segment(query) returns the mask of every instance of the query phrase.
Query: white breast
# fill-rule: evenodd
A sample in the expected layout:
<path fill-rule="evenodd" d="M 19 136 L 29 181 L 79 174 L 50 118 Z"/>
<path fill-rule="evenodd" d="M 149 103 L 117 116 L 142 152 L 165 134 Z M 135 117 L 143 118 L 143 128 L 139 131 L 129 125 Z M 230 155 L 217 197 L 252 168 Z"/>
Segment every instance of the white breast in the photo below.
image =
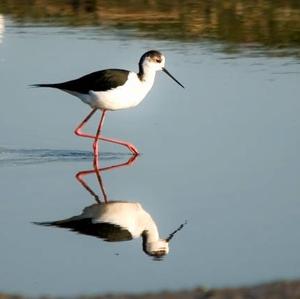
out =
<path fill-rule="evenodd" d="M 110 110 L 116 110 L 129 108 L 138 105 L 144 98 L 151 88 L 153 84 L 154 80 L 154 76 L 149 80 L 144 81 L 140 81 L 136 73 L 130 72 L 127 80 L 125 84 L 111 90 L 98 92 L 92 91 L 89 92 L 89 98 L 85 102 L 89 104 L 92 108 L 96 108 Z"/>

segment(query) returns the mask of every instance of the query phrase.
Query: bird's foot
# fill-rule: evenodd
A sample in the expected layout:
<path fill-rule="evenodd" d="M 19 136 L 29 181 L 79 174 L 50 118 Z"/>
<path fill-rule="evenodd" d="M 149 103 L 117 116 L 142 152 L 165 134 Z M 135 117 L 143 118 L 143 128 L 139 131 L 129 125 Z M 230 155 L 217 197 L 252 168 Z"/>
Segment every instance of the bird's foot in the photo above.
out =
<path fill-rule="evenodd" d="M 140 154 L 136 147 L 132 144 L 129 143 L 127 144 L 126 145 L 130 151 L 131 151 L 134 156 L 135 154 L 135 156 Z"/>

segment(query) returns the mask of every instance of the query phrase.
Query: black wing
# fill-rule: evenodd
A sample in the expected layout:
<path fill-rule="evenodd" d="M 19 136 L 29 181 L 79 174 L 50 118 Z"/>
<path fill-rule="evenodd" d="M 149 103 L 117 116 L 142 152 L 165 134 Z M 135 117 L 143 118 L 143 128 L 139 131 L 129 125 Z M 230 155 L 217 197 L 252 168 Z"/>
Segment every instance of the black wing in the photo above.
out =
<path fill-rule="evenodd" d="M 130 71 L 118 69 L 109 69 L 105 70 L 94 72 L 74 80 L 68 81 L 62 83 L 50 84 L 36 84 L 32 86 L 39 87 L 49 87 L 56 88 L 64 90 L 77 92 L 85 94 L 92 90 L 95 91 L 105 91 L 116 88 L 116 87 L 124 85 L 128 78 L 129 72 Z"/>

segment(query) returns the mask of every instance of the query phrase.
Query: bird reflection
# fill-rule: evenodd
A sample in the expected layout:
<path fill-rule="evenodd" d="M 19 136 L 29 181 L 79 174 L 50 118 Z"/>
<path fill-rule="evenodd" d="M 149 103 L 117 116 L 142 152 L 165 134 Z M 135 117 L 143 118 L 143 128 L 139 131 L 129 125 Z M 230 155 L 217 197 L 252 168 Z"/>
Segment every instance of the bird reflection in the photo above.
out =
<path fill-rule="evenodd" d="M 165 239 L 160 238 L 157 226 L 150 214 L 144 210 L 141 204 L 137 202 L 117 201 L 110 201 L 104 187 L 101 172 L 110 170 L 126 166 L 132 165 L 138 156 L 131 156 L 127 162 L 100 168 L 98 160 L 94 160 L 94 166 L 92 170 L 81 171 L 76 174 L 76 178 L 81 185 L 92 195 L 96 202 L 95 204 L 85 207 L 80 215 L 61 220 L 49 222 L 35 222 L 35 224 L 46 226 L 54 226 L 69 229 L 81 234 L 97 237 L 109 242 L 114 242 L 132 240 L 132 239 L 142 237 L 143 251 L 148 255 L 160 260 L 164 256 L 169 253 L 169 243 L 173 236 L 186 224 L 182 224 Z M 99 185 L 102 196 L 102 201 L 97 194 L 84 179 L 88 174 L 95 174 Z"/>

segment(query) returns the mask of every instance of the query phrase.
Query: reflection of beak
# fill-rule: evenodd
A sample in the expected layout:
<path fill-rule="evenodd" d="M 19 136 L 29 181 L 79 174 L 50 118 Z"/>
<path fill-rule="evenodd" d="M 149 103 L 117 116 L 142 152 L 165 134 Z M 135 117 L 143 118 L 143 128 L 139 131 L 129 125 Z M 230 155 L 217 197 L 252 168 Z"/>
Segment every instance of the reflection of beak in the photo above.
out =
<path fill-rule="evenodd" d="M 168 242 L 173 238 L 175 234 L 183 228 L 187 223 L 187 221 L 186 221 L 178 227 L 175 231 L 173 231 L 165 241 Z"/>
<path fill-rule="evenodd" d="M 164 72 L 169 76 L 177 83 L 182 87 L 184 88 L 184 86 L 176 79 L 168 72 L 166 68 L 162 67 L 162 71 Z"/>

